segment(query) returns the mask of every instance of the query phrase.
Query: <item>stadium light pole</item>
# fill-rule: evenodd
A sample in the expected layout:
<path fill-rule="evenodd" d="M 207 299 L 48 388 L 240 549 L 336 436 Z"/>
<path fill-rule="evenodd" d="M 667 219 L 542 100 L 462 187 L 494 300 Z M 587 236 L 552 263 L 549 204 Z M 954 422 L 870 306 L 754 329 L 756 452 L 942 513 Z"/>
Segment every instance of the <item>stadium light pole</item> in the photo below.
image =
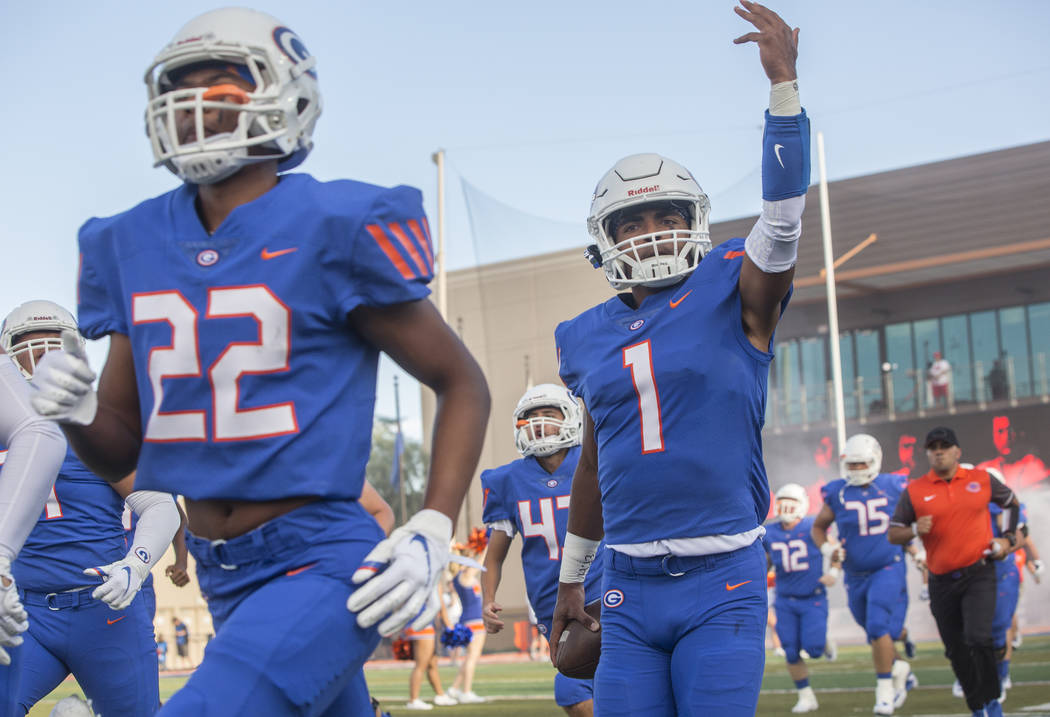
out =
<path fill-rule="evenodd" d="M 817 137 L 820 192 L 820 204 L 827 301 L 828 308 L 834 406 L 836 431 L 839 453 L 843 450 L 846 439 L 841 359 L 837 306 L 837 294 L 834 271 L 834 263 L 824 143 L 823 133 L 818 131 Z"/>
<path fill-rule="evenodd" d="M 436 287 L 438 309 L 443 319 L 447 322 L 447 295 L 445 249 L 445 152 L 442 148 L 432 154 L 432 160 L 437 166 L 437 236 L 436 259 L 437 266 Z"/>

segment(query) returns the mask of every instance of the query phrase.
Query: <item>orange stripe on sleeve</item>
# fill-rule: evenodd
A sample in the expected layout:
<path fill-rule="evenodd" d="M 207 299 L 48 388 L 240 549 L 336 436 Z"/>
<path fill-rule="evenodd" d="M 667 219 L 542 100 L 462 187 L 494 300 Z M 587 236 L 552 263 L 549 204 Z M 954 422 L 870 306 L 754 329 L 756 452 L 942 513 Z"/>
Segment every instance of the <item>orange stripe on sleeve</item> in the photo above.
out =
<path fill-rule="evenodd" d="M 426 247 L 433 247 L 433 240 L 432 235 L 427 218 L 424 216 L 421 221 L 426 240 Z"/>
<path fill-rule="evenodd" d="M 415 244 L 408 236 L 399 224 L 391 221 L 388 225 L 389 230 L 408 253 L 418 269 L 420 275 L 426 274 L 430 273 L 428 267 L 419 252 Z"/>
<path fill-rule="evenodd" d="M 726 260 L 729 260 L 741 257 L 745 255 L 745 251 L 741 250 L 737 250 L 735 251 L 727 251 L 723 258 Z"/>
<path fill-rule="evenodd" d="M 433 272 L 434 259 L 429 232 L 428 228 L 425 230 L 421 229 L 419 222 L 413 219 L 406 222 L 406 223 L 418 242 L 422 246 L 427 259 L 428 265 Z M 422 222 L 426 223 L 425 217 Z"/>
<path fill-rule="evenodd" d="M 382 250 L 405 279 L 410 280 L 416 278 L 415 274 L 405 261 L 386 235 L 382 227 L 375 224 L 370 224 L 365 227 Z"/>

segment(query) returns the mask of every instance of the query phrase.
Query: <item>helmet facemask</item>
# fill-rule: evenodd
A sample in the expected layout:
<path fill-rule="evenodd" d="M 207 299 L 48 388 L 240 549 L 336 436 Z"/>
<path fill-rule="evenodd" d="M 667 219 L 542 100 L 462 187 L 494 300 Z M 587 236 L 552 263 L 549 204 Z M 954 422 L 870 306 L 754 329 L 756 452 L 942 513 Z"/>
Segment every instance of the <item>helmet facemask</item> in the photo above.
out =
<path fill-rule="evenodd" d="M 79 334 L 77 324 L 71 313 L 52 301 L 37 300 L 24 303 L 9 313 L 0 329 L 0 345 L 27 379 L 32 377 L 36 367 L 38 354 L 41 356 L 49 351 L 62 349 L 61 331 L 74 331 L 83 345 L 83 339 Z M 22 338 L 28 335 L 53 331 L 53 335 L 28 339 Z M 23 365 L 23 361 L 29 366 Z"/>
<path fill-rule="evenodd" d="M 553 384 L 542 384 L 528 390 L 519 401 L 514 413 L 515 427 L 515 444 L 522 456 L 547 457 L 559 451 L 579 444 L 581 439 L 582 415 L 578 405 L 567 389 Z M 528 416 L 528 414 L 542 408 L 553 408 L 562 414 L 561 418 L 550 416 Z"/>
<path fill-rule="evenodd" d="M 190 22 L 158 56 L 145 75 L 150 97 L 146 112 L 147 133 L 151 142 L 156 166 L 164 165 L 183 180 L 195 184 L 210 184 L 226 179 L 247 164 L 277 159 L 279 172 L 289 170 L 301 163 L 312 147 L 312 130 L 322 108 L 315 72 L 316 61 L 293 33 L 264 14 L 242 8 L 229 8 L 208 13 Z M 246 90 L 231 86 L 178 88 L 178 75 L 190 70 L 214 64 L 232 66 L 253 88 Z M 204 110 L 237 112 L 235 128 L 207 136 L 204 120 Z M 196 130 L 192 139 L 180 141 L 175 117 L 181 112 L 193 112 Z"/>
<path fill-rule="evenodd" d="M 595 192 L 588 221 L 588 229 L 596 243 L 589 255 L 594 265 L 602 268 L 611 286 L 619 290 L 641 285 L 658 289 L 676 283 L 694 270 L 711 248 L 709 225 L 710 202 L 688 170 L 669 159 L 653 154 L 628 156 L 616 164 L 600 181 Z M 616 241 L 616 219 L 634 210 L 643 211 L 658 208 L 663 204 L 686 219 L 687 228 L 663 230 Z"/>
<path fill-rule="evenodd" d="M 867 434 L 857 434 L 848 438 L 840 458 L 842 472 L 845 476 L 846 484 L 853 486 L 862 486 L 871 483 L 880 471 L 882 455 L 881 446 L 875 438 Z M 864 468 L 850 468 L 850 464 L 863 464 Z"/>
<path fill-rule="evenodd" d="M 776 507 L 776 513 L 781 524 L 798 522 L 808 514 L 809 502 L 805 489 L 795 483 L 789 483 L 780 488 L 775 495 Z"/>

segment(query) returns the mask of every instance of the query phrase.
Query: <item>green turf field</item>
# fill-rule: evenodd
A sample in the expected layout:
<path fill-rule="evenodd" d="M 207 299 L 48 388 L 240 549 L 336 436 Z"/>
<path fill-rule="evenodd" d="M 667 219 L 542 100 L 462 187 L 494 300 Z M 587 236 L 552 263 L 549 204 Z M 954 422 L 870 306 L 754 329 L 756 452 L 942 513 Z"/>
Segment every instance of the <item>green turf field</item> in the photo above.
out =
<path fill-rule="evenodd" d="M 480 664 L 475 682 L 475 691 L 480 695 L 492 698 L 492 702 L 476 705 L 436 708 L 430 713 L 443 716 L 556 717 L 565 713 L 552 703 L 553 668 L 548 665 L 522 662 Z M 864 647 L 844 647 L 836 662 L 817 661 L 811 665 L 811 681 L 821 705 L 818 714 L 838 717 L 848 715 L 870 715 L 874 700 L 870 651 Z M 1011 672 L 1014 685 L 1004 706 L 1005 714 L 1019 716 L 1050 715 L 1050 636 L 1026 638 L 1022 647 L 1014 653 Z M 951 672 L 938 643 L 921 643 L 912 667 L 921 682 L 897 715 L 969 715 L 963 701 L 950 695 Z M 786 715 L 795 702 L 795 692 L 781 660 L 770 653 L 757 715 Z M 367 670 L 367 677 L 373 693 L 394 717 L 418 713 L 401 710 L 407 698 L 408 662 L 404 666 Z M 47 717 L 52 705 L 61 697 L 78 691 L 76 683 L 68 680 L 30 712 L 30 717 Z M 180 686 L 186 678 L 161 678 L 161 695 L 163 700 Z M 444 685 L 450 685 L 456 671 L 452 666 L 440 669 Z M 434 694 L 425 681 L 421 697 L 428 701 Z"/>

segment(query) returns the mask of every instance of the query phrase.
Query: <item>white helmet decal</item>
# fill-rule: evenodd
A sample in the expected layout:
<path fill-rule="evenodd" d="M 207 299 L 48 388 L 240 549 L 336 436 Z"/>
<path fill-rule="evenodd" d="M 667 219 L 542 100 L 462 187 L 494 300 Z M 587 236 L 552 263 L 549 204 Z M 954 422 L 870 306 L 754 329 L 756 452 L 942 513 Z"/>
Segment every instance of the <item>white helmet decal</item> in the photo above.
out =
<path fill-rule="evenodd" d="M 618 290 L 637 285 L 652 287 L 669 286 L 694 270 L 700 261 L 711 249 L 709 226 L 710 203 L 707 196 L 687 169 L 674 161 L 656 154 L 637 154 L 620 159 L 600 180 L 595 190 L 588 219 L 588 230 L 596 243 L 588 252 L 588 257 L 596 267 L 600 266 L 613 288 Z M 659 202 L 672 202 L 686 217 L 690 229 L 647 234 L 617 243 L 608 222 L 618 212 L 627 208 Z"/>
<path fill-rule="evenodd" d="M 518 402 L 514 414 L 516 447 L 522 456 L 548 456 L 564 448 L 579 445 L 581 439 L 582 421 L 582 413 L 577 402 L 566 388 L 553 384 L 540 384 L 528 390 Z M 561 411 L 563 419 L 539 416 L 526 418 L 527 413 L 540 407 L 554 407 Z M 546 426 L 558 428 L 557 433 L 547 436 L 542 429 Z"/>
<path fill-rule="evenodd" d="M 56 303 L 44 300 L 35 300 L 21 304 L 7 315 L 0 330 L 0 345 L 27 378 L 31 378 L 35 365 L 35 351 L 41 349 L 45 352 L 62 348 L 60 334 L 64 329 L 79 333 L 76 321 L 71 313 Z M 22 335 L 36 332 L 56 332 L 56 336 L 52 337 L 21 340 Z M 28 356 L 30 366 L 28 370 L 16 359 L 23 354 Z"/>
<path fill-rule="evenodd" d="M 856 434 L 847 440 L 840 457 L 841 463 L 841 469 L 848 485 L 858 486 L 870 483 L 880 473 L 882 454 L 881 446 L 875 438 L 867 434 Z M 848 469 L 848 463 L 863 463 L 867 466 L 862 469 Z"/>
<path fill-rule="evenodd" d="M 794 522 L 803 518 L 808 514 L 809 506 L 808 496 L 804 488 L 796 483 L 788 483 L 781 487 L 775 494 L 776 513 L 781 523 Z"/>
<path fill-rule="evenodd" d="M 155 59 L 145 75 L 149 95 L 146 123 L 156 166 L 164 165 L 186 182 L 206 185 L 229 177 L 246 164 L 279 158 L 278 171 L 286 171 L 300 165 L 312 148 L 312 131 L 323 107 L 316 72 L 316 61 L 296 34 L 270 15 L 246 8 L 226 8 L 202 14 L 185 25 Z M 204 63 L 228 63 L 255 86 L 245 94 L 208 92 L 214 88 L 174 88 L 173 73 Z M 235 130 L 205 137 L 203 113 L 207 108 L 238 112 Z M 197 129 L 194 138 L 181 142 L 176 131 L 176 113 L 190 111 L 195 114 Z"/>

